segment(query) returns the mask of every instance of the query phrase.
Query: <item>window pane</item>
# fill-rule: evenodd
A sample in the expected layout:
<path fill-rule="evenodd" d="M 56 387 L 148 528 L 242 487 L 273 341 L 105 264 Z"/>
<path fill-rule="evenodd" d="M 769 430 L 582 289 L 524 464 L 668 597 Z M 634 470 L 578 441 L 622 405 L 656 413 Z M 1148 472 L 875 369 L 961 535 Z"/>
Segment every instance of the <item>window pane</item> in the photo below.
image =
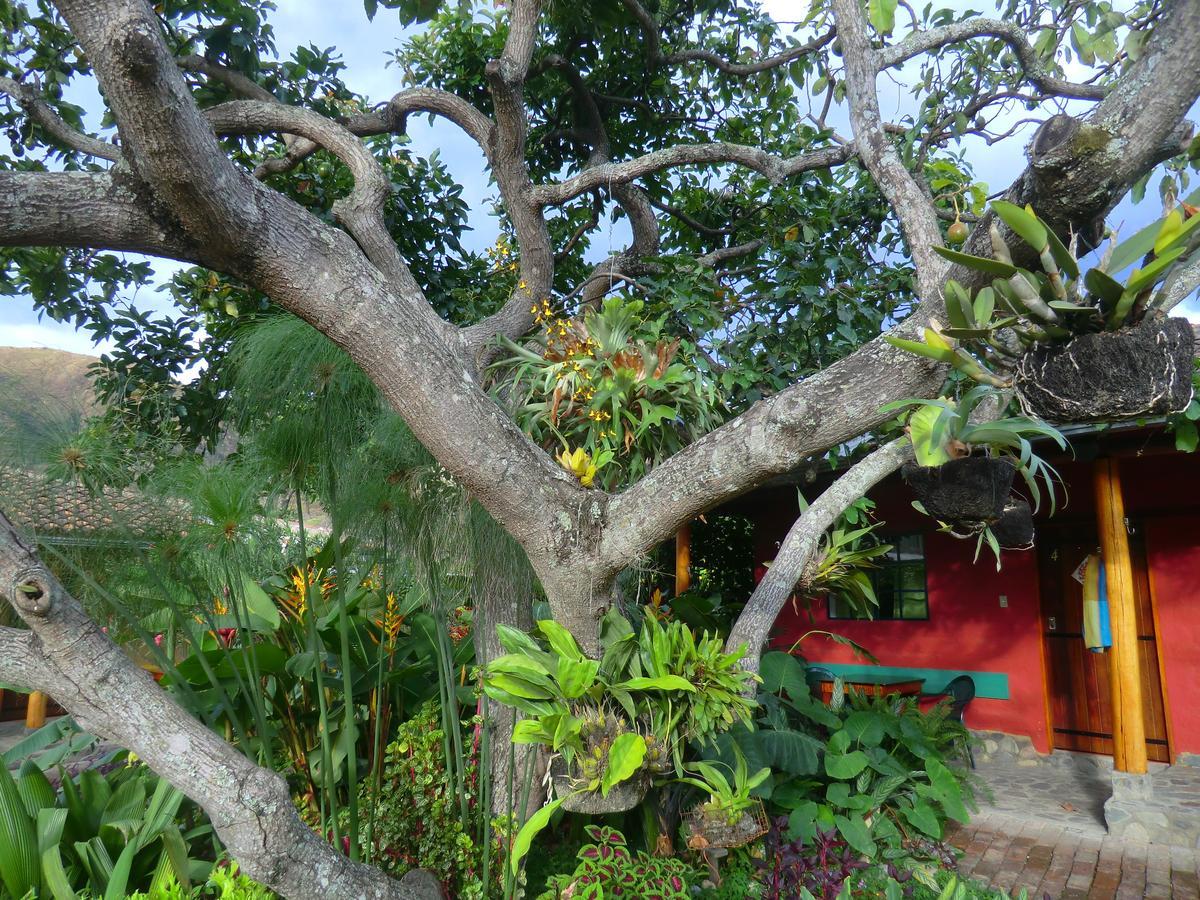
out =
<path fill-rule="evenodd" d="M 927 599 L 924 595 L 904 594 L 902 602 L 902 609 L 903 613 L 902 618 L 907 619 L 926 619 L 928 615 Z"/>
<path fill-rule="evenodd" d="M 893 546 L 886 557 L 880 558 L 878 567 L 870 573 L 879 603 L 878 619 L 926 619 L 928 615 L 925 568 L 922 536 L 918 534 L 897 536 L 884 539 Z"/>

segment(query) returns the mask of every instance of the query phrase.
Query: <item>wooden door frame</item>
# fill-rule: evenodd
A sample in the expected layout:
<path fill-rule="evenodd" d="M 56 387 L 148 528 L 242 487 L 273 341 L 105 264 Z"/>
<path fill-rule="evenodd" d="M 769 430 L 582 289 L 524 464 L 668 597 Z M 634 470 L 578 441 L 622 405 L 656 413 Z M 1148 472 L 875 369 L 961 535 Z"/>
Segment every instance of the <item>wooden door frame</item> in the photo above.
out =
<path fill-rule="evenodd" d="M 1147 578 L 1160 690 L 1165 718 L 1168 763 L 1173 765 L 1176 757 L 1170 704 L 1160 636 L 1160 624 L 1154 570 L 1150 563 L 1150 550 L 1146 527 L 1148 519 L 1128 517 L 1141 529 L 1143 557 Z M 1038 628 L 1037 635 L 1043 674 L 1043 701 L 1049 749 L 1052 753 L 1056 747 L 1053 723 L 1051 671 L 1047 659 L 1047 643 L 1045 633 L 1046 614 L 1043 607 L 1043 598 L 1041 590 L 1041 559 L 1039 555 L 1036 588 L 1038 599 Z M 1052 531 L 1062 532 L 1070 525 L 1085 522 L 1098 529 L 1096 518 L 1081 517 L 1073 522 L 1052 523 Z"/>

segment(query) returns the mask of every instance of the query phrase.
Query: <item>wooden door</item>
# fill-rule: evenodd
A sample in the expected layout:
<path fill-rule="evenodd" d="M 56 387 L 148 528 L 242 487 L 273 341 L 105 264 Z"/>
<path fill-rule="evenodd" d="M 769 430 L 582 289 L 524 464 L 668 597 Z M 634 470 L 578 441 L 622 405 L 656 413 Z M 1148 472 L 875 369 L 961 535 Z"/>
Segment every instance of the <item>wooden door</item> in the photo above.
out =
<path fill-rule="evenodd" d="M 1098 547 L 1098 539 L 1092 523 L 1062 528 L 1039 527 L 1038 543 L 1040 558 L 1040 598 L 1046 662 L 1046 677 L 1054 748 L 1113 754 L 1111 697 L 1109 679 L 1109 653 L 1093 653 L 1084 645 L 1082 621 L 1082 584 L 1071 575 L 1085 558 Z M 1169 762 L 1166 722 L 1143 537 L 1139 527 L 1129 536 L 1137 610 L 1137 626 L 1148 759 Z"/>

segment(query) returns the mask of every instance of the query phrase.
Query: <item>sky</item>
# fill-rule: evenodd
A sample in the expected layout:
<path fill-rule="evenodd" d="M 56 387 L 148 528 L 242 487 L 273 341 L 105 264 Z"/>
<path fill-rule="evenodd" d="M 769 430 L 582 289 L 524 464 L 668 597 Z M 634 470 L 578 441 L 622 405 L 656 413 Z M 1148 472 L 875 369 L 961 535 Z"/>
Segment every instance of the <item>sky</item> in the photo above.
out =
<path fill-rule="evenodd" d="M 405 87 L 398 70 L 387 65 L 387 54 L 401 43 L 408 32 L 383 8 L 371 23 L 357 0 L 276 0 L 278 9 L 271 17 L 278 48 L 285 54 L 298 45 L 311 43 L 339 48 L 347 65 L 346 80 L 350 88 L 375 100 L 385 99 Z M 412 117 L 408 124 L 413 151 L 424 156 L 436 150 L 464 189 L 463 198 L 471 208 L 485 213 L 472 219 L 476 229 L 464 242 L 478 249 L 493 242 L 498 229 L 487 214 L 493 192 L 479 148 L 458 129 L 439 120 L 430 125 L 427 117 Z M 93 345 L 89 334 L 77 332 L 71 325 L 38 318 L 29 299 L 22 297 L 0 297 L 0 346 L 47 347 L 94 355 L 108 348 Z M 1014 151 L 1023 144 L 1019 138 L 990 149 L 979 140 L 967 150 L 979 177 L 994 191 L 1009 184 L 1024 167 L 1024 155 Z M 900 69 L 895 78 L 879 78 L 881 107 L 885 117 L 896 117 L 911 106 L 904 69 Z M 1149 190 L 1146 202 L 1135 208 L 1127 200 L 1113 214 L 1111 222 L 1144 224 L 1159 215 Z M 800 0 L 765 0 L 765 8 L 780 20 L 794 20 L 803 16 Z M 607 249 L 620 249 L 627 241 L 627 227 L 623 221 L 614 226 L 595 252 L 602 256 Z M 95 92 L 83 87 L 72 100 L 90 110 L 93 127 L 98 128 L 99 104 Z M 166 297 L 150 288 L 133 298 L 140 307 L 167 309 Z M 843 110 L 835 112 L 830 120 L 842 134 L 850 134 Z M 1181 311 L 1200 323 L 1200 306 L 1193 299 Z M 155 260 L 155 268 L 165 280 L 177 264 Z M 1121 233 L 1130 235 L 1137 227 L 1126 224 Z"/>

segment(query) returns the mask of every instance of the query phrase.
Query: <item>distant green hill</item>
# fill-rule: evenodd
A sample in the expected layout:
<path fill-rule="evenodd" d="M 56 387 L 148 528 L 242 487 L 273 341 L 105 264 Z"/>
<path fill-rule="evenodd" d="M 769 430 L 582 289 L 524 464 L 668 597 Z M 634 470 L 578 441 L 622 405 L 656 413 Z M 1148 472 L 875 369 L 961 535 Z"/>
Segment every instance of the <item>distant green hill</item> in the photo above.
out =
<path fill-rule="evenodd" d="M 22 447 L 44 446 L 77 431 L 83 418 L 98 409 L 87 370 L 98 358 L 64 351 L 38 348 L 0 347 L 0 458 L 18 456 Z"/>

